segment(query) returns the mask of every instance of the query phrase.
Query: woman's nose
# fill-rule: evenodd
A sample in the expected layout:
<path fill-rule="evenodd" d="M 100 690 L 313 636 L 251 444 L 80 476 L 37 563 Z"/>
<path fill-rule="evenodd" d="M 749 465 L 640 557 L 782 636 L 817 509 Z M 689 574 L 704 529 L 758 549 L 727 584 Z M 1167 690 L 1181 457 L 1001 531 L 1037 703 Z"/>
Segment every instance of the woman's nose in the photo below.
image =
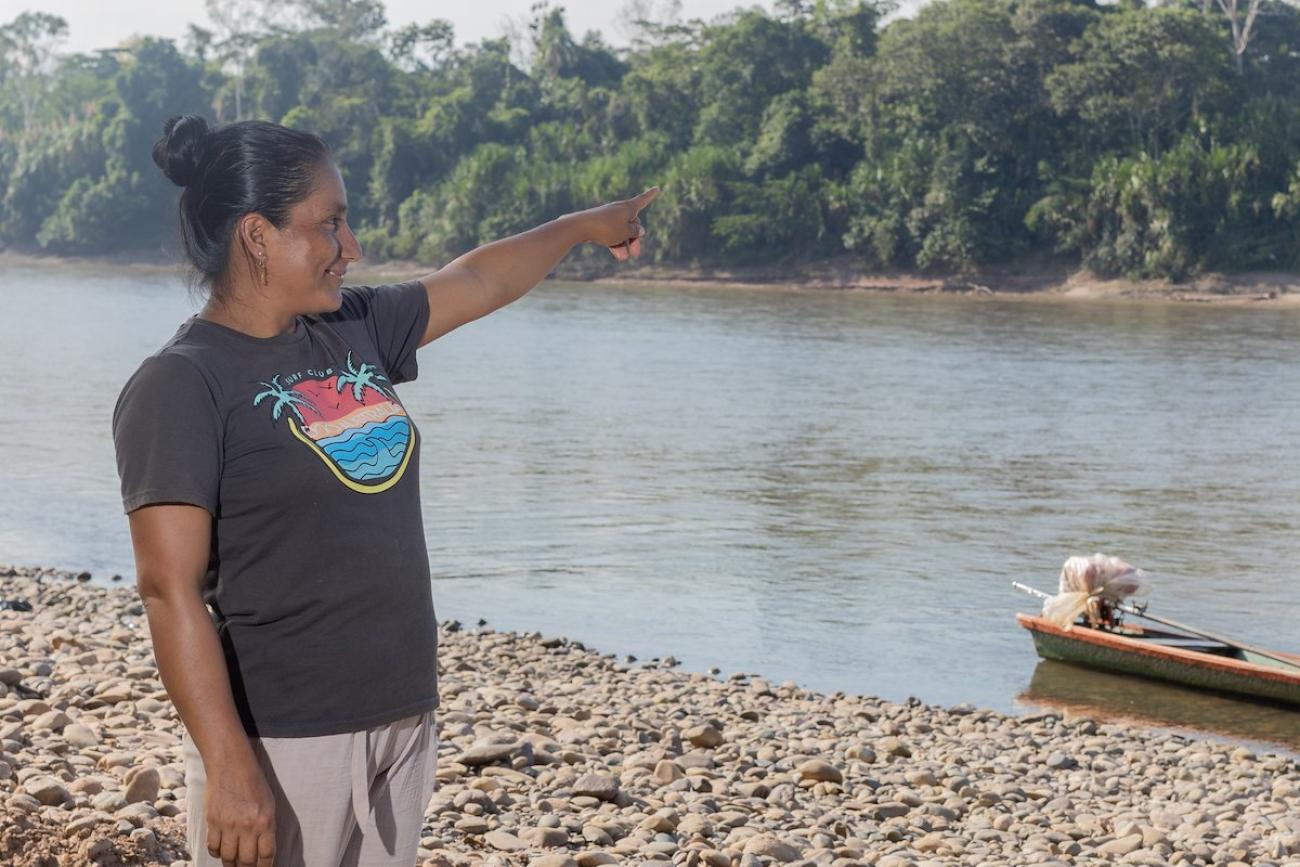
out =
<path fill-rule="evenodd" d="M 363 252 L 358 240 L 350 227 L 348 227 L 341 240 L 342 244 L 341 256 L 351 261 L 355 261 L 362 258 Z"/>

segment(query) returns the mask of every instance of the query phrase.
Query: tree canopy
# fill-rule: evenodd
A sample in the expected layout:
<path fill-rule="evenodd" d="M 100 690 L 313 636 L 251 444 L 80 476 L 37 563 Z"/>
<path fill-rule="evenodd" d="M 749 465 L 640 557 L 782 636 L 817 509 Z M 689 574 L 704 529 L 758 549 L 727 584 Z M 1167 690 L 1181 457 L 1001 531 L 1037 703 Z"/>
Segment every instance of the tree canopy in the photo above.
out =
<path fill-rule="evenodd" d="M 561 7 L 537 2 L 527 22 L 500 38 L 460 45 L 446 20 L 390 28 L 381 0 L 209 0 L 210 26 L 193 25 L 182 45 L 149 37 L 84 55 L 60 51 L 68 25 L 54 15 L 27 12 L 0 27 L 0 246 L 73 255 L 156 249 L 174 234 L 175 191 L 150 162 L 150 148 L 168 115 L 199 112 L 217 123 L 257 117 L 316 132 L 326 140 L 341 170 L 366 256 L 442 262 L 477 244 L 657 183 L 664 193 L 646 219 L 654 232 L 653 261 L 687 267 L 855 257 L 863 267 L 958 271 L 1035 256 L 1083 264 L 1110 275 L 1181 277 L 1201 270 L 1295 269 L 1300 253 L 1300 9 L 1281 0 L 1227 6 L 1194 0 L 1153 5 L 1072 0 L 934 0 L 910 18 L 890 18 L 885 0 L 781 0 L 772 12 L 744 7 L 711 21 L 681 19 L 680 4 L 636 3 L 628 48 L 614 48 L 598 33 L 574 34 Z"/>

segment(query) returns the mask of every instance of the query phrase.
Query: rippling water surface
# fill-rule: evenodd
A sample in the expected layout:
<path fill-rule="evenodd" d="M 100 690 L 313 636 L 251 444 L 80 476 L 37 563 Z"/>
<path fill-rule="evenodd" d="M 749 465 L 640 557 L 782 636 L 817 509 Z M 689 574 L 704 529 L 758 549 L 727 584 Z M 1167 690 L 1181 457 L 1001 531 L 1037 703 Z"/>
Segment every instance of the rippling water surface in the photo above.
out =
<path fill-rule="evenodd" d="M 1008 587 L 1013 578 L 1050 589 L 1066 556 L 1100 550 L 1123 556 L 1153 572 L 1152 610 L 1275 648 L 1300 651 L 1300 397 L 1300 310 L 885 296 L 826 292 L 698 290 L 545 285 L 520 302 L 421 349 L 421 378 L 398 389 L 422 432 L 424 514 L 438 616 L 505 629 L 565 634 L 609 653 L 678 657 L 689 670 L 748 671 L 821 689 L 1016 709 L 1043 697 L 1032 645 L 1012 616 L 1035 605 Z M 132 573 L 131 547 L 119 504 L 109 425 L 112 403 L 129 373 L 195 309 L 177 277 L 112 269 L 1 269 L 0 561 L 90 569 L 99 580 Z M 1081 706 L 1097 706 L 1093 679 L 1079 687 Z M 1048 700 L 1060 702 L 1059 671 Z"/>

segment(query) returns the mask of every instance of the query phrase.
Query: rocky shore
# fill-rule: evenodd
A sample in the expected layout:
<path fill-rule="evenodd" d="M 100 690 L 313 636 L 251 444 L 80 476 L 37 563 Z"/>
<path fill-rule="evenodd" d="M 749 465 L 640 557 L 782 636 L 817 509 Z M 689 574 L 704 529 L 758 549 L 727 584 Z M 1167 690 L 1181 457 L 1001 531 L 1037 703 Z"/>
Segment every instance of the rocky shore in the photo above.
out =
<path fill-rule="evenodd" d="M 428 806 L 419 864 L 560 867 L 668 863 L 695 867 L 975 865 L 1088 864 L 1300 866 L 1300 765 L 1294 757 L 1048 714 L 1019 718 L 968 707 L 945 708 L 838 693 L 826 695 L 744 674 L 711 675 L 676 672 L 671 659 L 635 665 L 565 639 L 467 628 L 442 624 L 439 789 Z M 86 575 L 0 565 L 0 863 L 14 866 L 184 864 L 186 792 L 180 749 L 181 725 L 157 675 L 142 606 L 133 588 L 93 586 Z"/>

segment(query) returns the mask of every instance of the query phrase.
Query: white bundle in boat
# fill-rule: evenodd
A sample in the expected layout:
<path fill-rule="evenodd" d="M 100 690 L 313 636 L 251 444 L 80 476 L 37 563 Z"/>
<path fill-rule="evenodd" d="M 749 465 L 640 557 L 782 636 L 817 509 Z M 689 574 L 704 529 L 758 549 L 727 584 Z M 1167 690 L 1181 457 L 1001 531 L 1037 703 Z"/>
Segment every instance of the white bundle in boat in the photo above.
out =
<path fill-rule="evenodd" d="M 1102 602 L 1113 606 L 1130 597 L 1147 595 L 1152 586 L 1145 572 L 1116 557 L 1097 553 L 1090 557 L 1072 556 L 1064 564 L 1060 574 L 1058 594 L 1046 600 L 1043 607 L 1043 617 L 1063 629 L 1069 629 L 1078 615 L 1086 610 L 1090 624 L 1096 626 L 1101 620 Z"/>

